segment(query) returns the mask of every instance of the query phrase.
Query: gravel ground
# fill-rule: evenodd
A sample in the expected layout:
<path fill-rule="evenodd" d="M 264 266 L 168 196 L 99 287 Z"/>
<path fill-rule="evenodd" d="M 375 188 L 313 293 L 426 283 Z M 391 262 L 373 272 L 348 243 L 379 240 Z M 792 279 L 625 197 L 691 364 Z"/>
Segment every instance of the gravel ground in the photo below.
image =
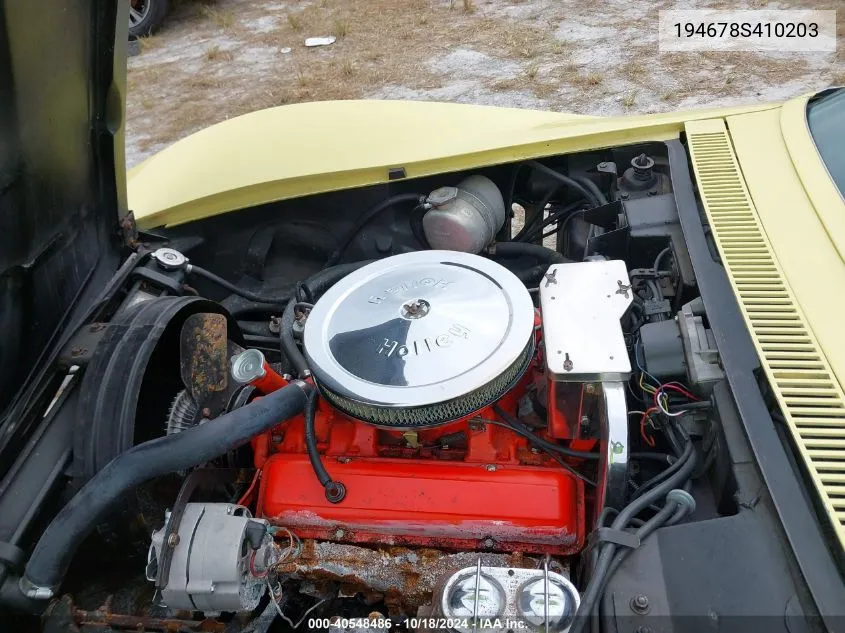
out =
<path fill-rule="evenodd" d="M 674 0 L 635 2 L 628 0 L 219 0 L 211 3 L 181 0 L 157 35 L 141 41 L 142 54 L 129 59 L 127 162 L 131 167 L 178 139 L 214 123 L 261 108 L 303 101 L 358 98 L 432 100 L 610 115 L 774 101 L 845 82 L 845 15 L 840 1 Z M 657 22 L 660 9 L 715 8 L 834 8 L 838 6 L 838 53 L 658 53 Z M 305 37 L 328 35 L 338 38 L 330 47 L 305 48 Z"/>

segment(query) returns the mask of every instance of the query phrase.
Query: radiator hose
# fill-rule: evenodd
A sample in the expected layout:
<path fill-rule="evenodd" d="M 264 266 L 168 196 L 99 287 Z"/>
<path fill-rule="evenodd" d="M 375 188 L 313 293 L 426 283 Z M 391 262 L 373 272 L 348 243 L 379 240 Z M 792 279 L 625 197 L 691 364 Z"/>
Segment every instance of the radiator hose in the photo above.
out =
<path fill-rule="evenodd" d="M 54 596 L 77 549 L 86 537 L 123 499 L 124 495 L 139 485 L 158 476 L 192 467 L 224 454 L 304 410 L 305 405 L 314 388 L 305 382 L 297 381 L 262 398 L 201 425 L 139 444 L 113 459 L 85 485 L 55 517 L 41 536 L 18 584 L 22 595 L 32 600 L 48 600 Z"/>

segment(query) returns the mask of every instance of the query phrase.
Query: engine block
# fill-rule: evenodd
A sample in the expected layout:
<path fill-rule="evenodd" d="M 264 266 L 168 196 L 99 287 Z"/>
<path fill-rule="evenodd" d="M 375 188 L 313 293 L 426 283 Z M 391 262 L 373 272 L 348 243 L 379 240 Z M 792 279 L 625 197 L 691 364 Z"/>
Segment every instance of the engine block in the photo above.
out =
<path fill-rule="evenodd" d="M 296 419 L 255 441 L 256 466 L 263 469 L 257 512 L 272 523 L 288 527 L 304 538 L 358 543 L 425 546 L 459 550 L 515 551 L 570 554 L 583 548 L 585 527 L 584 484 L 545 455 L 533 452 L 525 439 L 494 423 L 500 422 L 491 406 L 467 418 L 436 428 L 410 432 L 382 429 L 351 418 L 321 401 L 315 425 L 323 461 L 336 479 L 347 487 L 347 496 L 339 505 L 328 502 L 306 455 L 303 419 Z M 531 371 L 516 388 L 497 403 L 510 412 L 535 376 Z"/>

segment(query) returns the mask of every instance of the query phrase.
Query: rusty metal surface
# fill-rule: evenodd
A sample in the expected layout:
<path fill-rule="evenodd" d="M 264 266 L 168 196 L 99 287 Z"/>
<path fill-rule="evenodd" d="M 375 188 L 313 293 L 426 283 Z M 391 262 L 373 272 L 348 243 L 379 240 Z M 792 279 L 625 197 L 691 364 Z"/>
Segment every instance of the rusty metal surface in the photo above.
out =
<path fill-rule="evenodd" d="M 77 609 L 70 596 L 66 595 L 53 603 L 45 615 L 44 624 L 44 633 L 74 632 L 143 631 L 149 633 L 226 633 L 227 624 L 219 620 L 209 618 L 201 620 L 190 619 L 191 614 L 187 612 L 180 612 L 178 617 L 172 618 L 116 613 L 111 610 L 111 600 L 106 600 L 105 604 L 94 610 Z"/>
<path fill-rule="evenodd" d="M 428 602 L 438 583 L 443 582 L 454 572 L 477 563 L 480 557 L 482 565 L 525 568 L 540 568 L 540 559 L 520 554 L 466 552 L 450 553 L 435 549 L 394 547 L 374 548 L 304 539 L 300 556 L 294 560 L 279 567 L 277 570 L 293 579 L 309 581 L 316 584 L 336 584 L 342 596 L 360 593 L 370 605 L 383 599 L 392 615 L 415 613 L 418 607 Z"/>
<path fill-rule="evenodd" d="M 206 403 L 212 395 L 225 391 L 228 385 L 228 368 L 227 319 L 223 314 L 200 313 L 189 316 L 182 327 L 180 341 L 180 368 L 183 382 L 191 393 L 196 403 Z"/>

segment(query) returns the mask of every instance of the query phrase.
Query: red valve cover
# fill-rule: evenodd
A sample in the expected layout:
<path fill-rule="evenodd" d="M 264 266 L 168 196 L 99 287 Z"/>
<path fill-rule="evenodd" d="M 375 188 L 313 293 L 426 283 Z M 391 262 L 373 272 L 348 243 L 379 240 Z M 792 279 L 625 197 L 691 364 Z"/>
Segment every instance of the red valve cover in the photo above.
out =
<path fill-rule="evenodd" d="M 295 419 L 254 442 L 256 466 L 263 470 L 257 512 L 276 524 L 292 528 L 300 537 L 360 543 L 414 545 L 452 549 L 478 549 L 569 554 L 581 551 L 585 540 L 584 484 L 543 454 L 532 453 L 526 441 L 509 430 L 482 421 L 497 418 L 491 407 L 469 418 L 441 427 L 423 430 L 410 438 L 398 431 L 383 430 L 345 416 L 321 401 L 316 421 L 319 448 L 331 477 L 347 486 L 347 496 L 338 504 L 329 503 L 305 452 L 303 418 Z M 517 396 L 512 392 L 499 402 L 505 409 L 513 411 Z"/>
<path fill-rule="evenodd" d="M 485 465 L 402 459 L 354 459 L 344 463 L 326 460 L 333 477 L 347 486 L 347 497 L 339 504 L 328 503 L 305 455 L 277 454 L 270 457 L 265 466 L 261 513 L 279 524 L 292 528 L 302 537 L 387 544 L 424 545 L 463 549 L 491 548 L 491 538 L 494 549 L 570 553 L 580 550 L 583 525 L 580 483 L 563 470 L 538 467 L 502 466 L 490 471 Z"/>

